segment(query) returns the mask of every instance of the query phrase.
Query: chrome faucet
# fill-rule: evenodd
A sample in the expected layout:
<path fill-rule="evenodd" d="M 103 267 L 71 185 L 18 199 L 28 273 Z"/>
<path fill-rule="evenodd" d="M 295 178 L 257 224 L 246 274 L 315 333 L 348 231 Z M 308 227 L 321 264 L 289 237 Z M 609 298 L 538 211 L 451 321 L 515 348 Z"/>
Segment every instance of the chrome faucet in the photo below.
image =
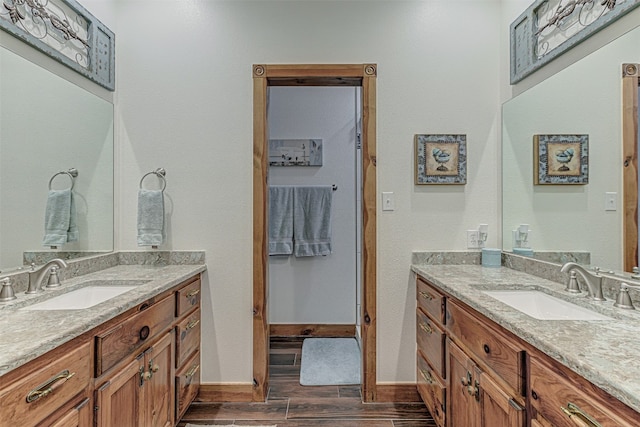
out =
<path fill-rule="evenodd" d="M 30 294 L 37 293 L 40 289 L 40 285 L 44 278 L 50 271 L 53 266 L 56 265 L 60 268 L 65 268 L 69 265 L 62 259 L 57 258 L 51 260 L 38 269 L 36 271 L 34 263 L 32 266 L 31 271 L 29 271 L 29 279 L 28 288 L 25 293 Z"/>
<path fill-rule="evenodd" d="M 564 273 L 574 271 L 580 274 L 584 280 L 589 291 L 589 297 L 594 300 L 599 301 L 605 301 L 602 290 L 602 277 L 599 273 L 599 269 L 592 273 L 582 266 L 574 262 L 567 262 L 562 267 L 560 271 Z"/>

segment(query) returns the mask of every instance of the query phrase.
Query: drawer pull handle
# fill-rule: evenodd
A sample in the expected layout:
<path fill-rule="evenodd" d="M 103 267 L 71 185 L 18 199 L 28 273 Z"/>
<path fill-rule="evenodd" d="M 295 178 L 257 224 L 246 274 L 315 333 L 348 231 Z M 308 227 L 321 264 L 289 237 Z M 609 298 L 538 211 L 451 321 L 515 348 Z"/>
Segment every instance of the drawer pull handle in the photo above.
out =
<path fill-rule="evenodd" d="M 602 427 L 600 423 L 595 420 L 576 405 L 570 402 L 569 401 L 566 408 L 561 406 L 561 410 L 577 425 L 583 427 Z"/>
<path fill-rule="evenodd" d="M 143 326 L 140 330 L 139 332 L 139 336 L 140 340 L 144 341 L 145 340 L 149 337 L 150 333 L 150 329 L 149 326 Z"/>
<path fill-rule="evenodd" d="M 193 365 L 193 367 L 186 373 L 185 378 L 188 380 L 192 378 L 198 370 L 200 366 L 199 364 L 195 364 L 197 365 Z"/>
<path fill-rule="evenodd" d="M 428 325 L 422 322 L 420 322 L 420 328 L 424 331 L 429 334 L 431 334 L 433 333 L 433 329 Z"/>
<path fill-rule="evenodd" d="M 195 320 L 190 321 L 185 328 L 187 330 L 193 329 L 194 327 L 198 325 L 200 321 L 199 319 L 195 319 Z"/>
<path fill-rule="evenodd" d="M 435 384 L 435 382 L 430 372 L 429 372 L 422 369 L 420 371 L 421 375 L 425 381 L 427 383 L 431 385 Z"/>
<path fill-rule="evenodd" d="M 196 289 L 192 290 L 185 295 L 186 298 L 191 298 L 199 294 L 200 290 L 199 289 Z"/>
<path fill-rule="evenodd" d="M 52 393 L 64 384 L 68 380 L 75 375 L 75 373 L 71 373 L 67 370 L 65 370 L 60 373 L 41 385 L 36 389 L 29 392 L 26 398 L 27 403 L 31 403 L 47 396 Z"/>
<path fill-rule="evenodd" d="M 421 297 L 429 301 L 431 301 L 435 299 L 435 297 L 429 293 L 428 292 L 420 291 L 420 295 L 423 296 Z"/>

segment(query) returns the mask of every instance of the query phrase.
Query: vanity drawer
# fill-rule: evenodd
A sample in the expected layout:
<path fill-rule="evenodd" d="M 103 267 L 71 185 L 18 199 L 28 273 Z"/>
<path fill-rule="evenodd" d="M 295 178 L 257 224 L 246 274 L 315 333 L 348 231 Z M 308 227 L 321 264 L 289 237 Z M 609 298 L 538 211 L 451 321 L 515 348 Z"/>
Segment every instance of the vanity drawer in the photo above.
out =
<path fill-rule="evenodd" d="M 418 308 L 417 311 L 417 343 L 418 349 L 430 363 L 441 378 L 445 378 L 445 341 L 446 337 L 444 331 L 441 329 Z"/>
<path fill-rule="evenodd" d="M 445 305 L 446 299 L 444 295 L 426 282 L 422 278 L 418 277 L 417 280 L 417 304 L 423 311 L 435 321 L 441 325 L 444 325 L 445 321 Z"/>
<path fill-rule="evenodd" d="M 200 329 L 200 310 L 198 309 L 177 324 L 176 329 L 176 368 L 180 367 L 194 351 L 198 349 L 200 345 L 201 330 Z"/>
<path fill-rule="evenodd" d="M 60 348 L 41 362 L 32 362 L 27 366 L 31 367 L 35 365 L 37 370 L 33 372 L 26 370 L 19 380 L 0 391 L 0 422 L 10 420 L 12 426 L 21 426 L 34 425 L 46 419 L 77 395 L 88 388 L 92 374 L 91 367 L 91 342 L 87 341 L 73 346 L 64 346 Z"/>
<path fill-rule="evenodd" d="M 186 284 L 176 292 L 176 317 L 181 317 L 200 303 L 201 281 L 199 276 L 186 283 Z"/>
<path fill-rule="evenodd" d="M 431 368 L 419 351 L 417 357 L 417 389 L 423 401 L 429 410 L 437 425 L 440 427 L 445 427 L 445 404 L 446 388 L 437 375 Z"/>
<path fill-rule="evenodd" d="M 176 377 L 175 381 L 176 387 L 176 420 L 181 419 L 188 407 L 198 394 L 200 382 L 200 354 L 198 350 L 185 364 L 183 367 L 176 371 Z"/>
<path fill-rule="evenodd" d="M 174 307 L 174 300 L 169 296 L 120 322 L 114 327 L 96 336 L 96 376 L 98 377 L 115 365 L 123 358 L 131 354 L 139 347 L 169 327 L 173 321 Z"/>
<path fill-rule="evenodd" d="M 592 384 L 575 374 L 568 372 L 563 372 L 530 356 L 529 361 L 529 398 L 534 411 L 534 419 L 540 419 L 540 424 L 545 425 L 543 420 L 547 420 L 553 427 L 573 427 L 583 424 L 578 423 L 580 417 L 574 422 L 561 408 L 576 407 L 604 427 L 626 427 L 637 426 L 637 418 L 634 424 L 627 422 L 615 415 L 623 412 L 618 409 L 606 410 L 609 405 L 617 401 L 607 396 L 603 396 L 604 392 Z"/>
<path fill-rule="evenodd" d="M 472 315 L 455 303 L 449 300 L 447 304 L 447 323 L 446 328 L 452 336 L 472 353 L 477 361 L 482 363 L 497 374 L 513 391 L 520 395 L 524 395 L 524 350 L 518 347 L 515 342 L 478 318 Z"/>

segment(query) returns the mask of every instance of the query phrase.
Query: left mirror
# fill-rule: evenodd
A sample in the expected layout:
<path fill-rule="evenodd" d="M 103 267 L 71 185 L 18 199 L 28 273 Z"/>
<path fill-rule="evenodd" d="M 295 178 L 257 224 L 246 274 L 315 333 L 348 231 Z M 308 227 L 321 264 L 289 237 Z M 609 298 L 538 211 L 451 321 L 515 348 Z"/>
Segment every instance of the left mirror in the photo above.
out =
<path fill-rule="evenodd" d="M 0 270 L 5 271 L 23 265 L 23 252 L 62 251 L 66 257 L 75 257 L 87 253 L 113 251 L 113 104 L 77 86 L 0 46 Z M 78 234 L 78 239 L 53 249 L 43 245 L 45 225 L 45 211 L 51 178 L 58 172 L 66 171 L 74 167 L 78 172 L 73 188 Z M 70 187 L 70 176 L 60 173 L 51 183 L 52 189 L 61 189 Z"/>

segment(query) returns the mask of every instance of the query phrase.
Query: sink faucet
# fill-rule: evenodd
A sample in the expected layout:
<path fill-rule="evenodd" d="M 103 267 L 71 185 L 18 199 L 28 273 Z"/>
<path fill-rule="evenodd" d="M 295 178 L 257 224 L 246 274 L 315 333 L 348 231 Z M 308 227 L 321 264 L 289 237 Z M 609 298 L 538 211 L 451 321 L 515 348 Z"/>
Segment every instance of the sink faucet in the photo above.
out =
<path fill-rule="evenodd" d="M 62 259 L 57 258 L 51 260 L 38 269 L 36 270 L 34 265 L 32 263 L 32 269 L 29 273 L 29 279 L 28 288 L 26 292 L 28 294 L 32 294 L 37 293 L 40 289 L 40 285 L 44 278 L 46 274 L 50 272 L 50 268 L 54 265 L 56 265 L 60 268 L 65 268 L 69 265 Z"/>
<path fill-rule="evenodd" d="M 605 301 L 602 290 L 602 276 L 600 276 L 599 271 L 591 272 L 582 266 L 574 262 L 567 262 L 562 267 L 560 271 L 564 273 L 574 271 L 580 274 L 584 280 L 588 288 L 590 298 L 597 301 Z"/>

